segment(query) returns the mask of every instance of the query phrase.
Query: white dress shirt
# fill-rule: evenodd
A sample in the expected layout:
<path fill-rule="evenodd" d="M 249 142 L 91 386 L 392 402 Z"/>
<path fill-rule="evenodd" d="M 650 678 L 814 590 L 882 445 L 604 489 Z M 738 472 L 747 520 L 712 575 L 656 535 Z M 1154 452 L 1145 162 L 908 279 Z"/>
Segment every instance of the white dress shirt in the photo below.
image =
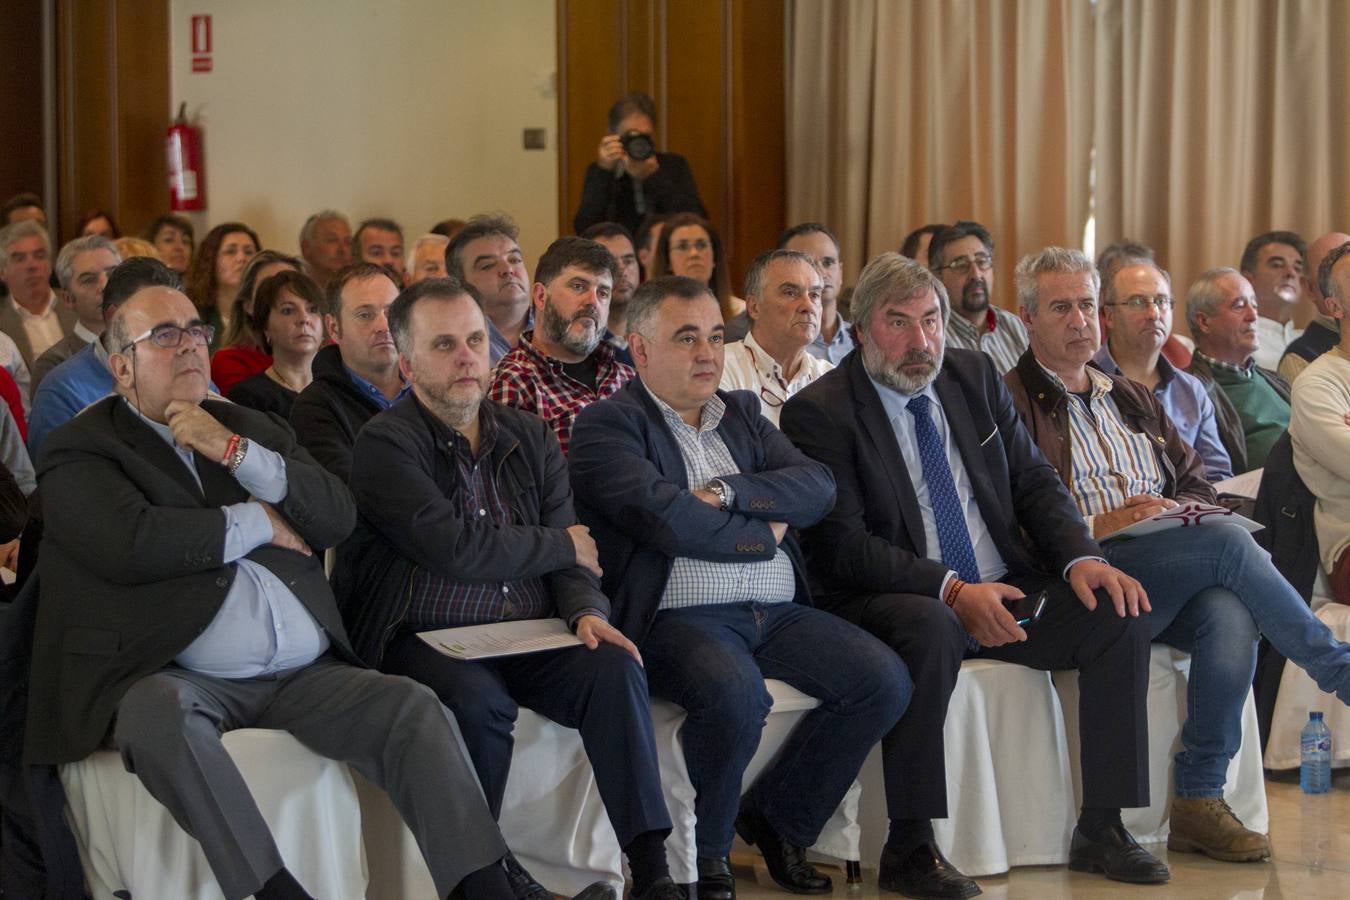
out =
<path fill-rule="evenodd" d="M 789 380 L 781 367 L 755 340 L 753 333 L 748 333 L 743 340 L 726 346 L 724 367 L 719 387 L 724 390 L 748 390 L 756 393 L 760 401 L 762 414 L 777 427 L 783 404 L 798 391 L 832 369 L 834 364 L 803 352 L 796 374 Z"/>

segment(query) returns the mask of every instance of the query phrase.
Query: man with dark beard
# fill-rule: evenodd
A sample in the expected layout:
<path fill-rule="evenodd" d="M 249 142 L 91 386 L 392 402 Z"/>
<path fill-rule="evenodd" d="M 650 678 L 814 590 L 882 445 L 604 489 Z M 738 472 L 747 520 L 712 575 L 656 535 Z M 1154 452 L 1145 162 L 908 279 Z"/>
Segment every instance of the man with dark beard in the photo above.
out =
<path fill-rule="evenodd" d="M 1013 368 L 1028 345 L 1028 335 L 1017 315 L 992 303 L 994 242 L 986 228 L 973 221 L 961 220 L 934 235 L 928 249 L 929 267 L 941 280 L 953 304 L 946 326 L 947 341 L 950 347 L 982 351 L 990 357 L 1000 375 Z"/>
<path fill-rule="evenodd" d="M 965 654 L 1047 670 L 1080 669 L 1083 808 L 1072 840 L 1069 867 L 1124 881 L 1154 884 L 1168 880 L 1168 868 L 1137 845 L 1121 823 L 1120 808 L 1149 804 L 1145 706 L 1148 674 L 1148 599 L 1137 581 L 1107 564 L 1067 490 L 1034 444 L 988 358 L 974 351 L 944 348 L 946 289 L 930 271 L 898 254 L 886 253 L 871 261 L 857 280 L 852 307 L 857 352 L 788 401 L 781 417 L 783 431 L 804 453 L 828 466 L 836 479 L 837 500 L 830 514 L 803 534 L 816 605 L 857 624 L 892 646 L 908 671 L 915 690 L 903 717 L 883 739 L 883 764 L 890 830 L 880 861 L 879 887 L 909 896 L 966 898 L 981 890 L 944 858 L 935 841 L 930 820 L 947 816 L 943 737 L 948 701 Z M 1008 601 L 1045 592 L 1044 615 L 1024 630 L 1007 606 Z M 1012 745 L 994 751 L 1017 754 Z"/>
<path fill-rule="evenodd" d="M 620 267 L 608 249 L 595 241 L 568 235 L 551 244 L 537 264 L 532 298 L 537 327 L 522 334 L 520 344 L 499 361 L 489 395 L 496 402 L 540 415 L 553 429 L 566 455 L 574 417 L 590 403 L 611 396 L 636 375 L 632 368 L 616 359 L 613 346 L 602 339 L 605 334 L 613 285 Z"/>

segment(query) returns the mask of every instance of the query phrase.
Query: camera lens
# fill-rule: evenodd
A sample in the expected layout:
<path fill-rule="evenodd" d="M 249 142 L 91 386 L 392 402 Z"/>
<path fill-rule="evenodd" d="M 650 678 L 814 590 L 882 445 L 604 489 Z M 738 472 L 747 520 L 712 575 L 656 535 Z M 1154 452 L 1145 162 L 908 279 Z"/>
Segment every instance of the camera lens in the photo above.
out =
<path fill-rule="evenodd" d="M 621 142 L 628 157 L 633 160 L 638 161 L 646 160 L 654 155 L 655 149 L 650 136 L 637 130 L 630 130 L 621 137 Z"/>

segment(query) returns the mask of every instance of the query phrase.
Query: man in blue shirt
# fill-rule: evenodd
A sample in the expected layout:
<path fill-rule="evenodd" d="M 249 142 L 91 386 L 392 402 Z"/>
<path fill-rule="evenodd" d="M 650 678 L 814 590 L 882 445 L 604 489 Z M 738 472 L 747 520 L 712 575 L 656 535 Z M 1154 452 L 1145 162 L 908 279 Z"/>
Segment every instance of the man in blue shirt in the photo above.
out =
<path fill-rule="evenodd" d="M 1193 447 L 1204 462 L 1206 480 L 1214 482 L 1233 477 L 1231 462 L 1219 436 L 1213 404 L 1199 379 L 1174 367 L 1160 352 L 1171 331 L 1175 304 L 1169 274 L 1150 260 L 1139 258 L 1115 270 L 1102 286 L 1102 326 L 1105 338 L 1094 362 L 1109 375 L 1121 375 L 1141 384 L 1152 391 L 1186 443 Z"/>

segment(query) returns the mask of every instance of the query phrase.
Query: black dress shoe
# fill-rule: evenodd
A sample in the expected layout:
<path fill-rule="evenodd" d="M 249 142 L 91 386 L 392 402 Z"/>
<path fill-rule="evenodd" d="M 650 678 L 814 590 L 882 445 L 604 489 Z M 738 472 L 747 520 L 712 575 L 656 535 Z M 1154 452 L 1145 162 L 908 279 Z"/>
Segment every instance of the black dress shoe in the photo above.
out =
<path fill-rule="evenodd" d="M 641 892 L 634 891 L 630 896 L 629 900 L 687 900 L 685 893 L 673 880 L 670 876 L 662 876 L 654 881 Z"/>
<path fill-rule="evenodd" d="M 726 858 L 698 857 L 697 862 L 698 879 L 697 886 L 697 900 L 735 900 L 735 879 Z"/>
<path fill-rule="evenodd" d="M 1068 866 L 1070 870 L 1102 873 L 1109 879 L 1130 883 L 1147 884 L 1165 883 L 1171 878 L 1168 867 L 1137 844 L 1122 824 L 1116 823 L 1106 827 L 1095 839 L 1090 839 L 1077 828 L 1073 832 Z"/>
<path fill-rule="evenodd" d="M 877 886 L 885 890 L 893 891 L 912 898 L 967 898 L 982 894 L 981 889 L 976 882 L 959 871 L 946 859 L 934 842 L 929 841 L 920 845 L 903 858 L 888 847 L 883 847 Z"/>
<path fill-rule="evenodd" d="M 502 863 L 509 884 L 516 900 L 553 900 L 553 894 L 535 880 L 517 859 L 512 852 L 508 851 L 502 859 Z"/>
<path fill-rule="evenodd" d="M 616 900 L 617 893 L 614 887 L 606 881 L 598 881 L 589 885 L 571 899 L 574 900 Z"/>
<path fill-rule="evenodd" d="M 735 830 L 747 844 L 759 846 L 771 878 L 781 887 L 789 892 L 801 894 L 819 894 L 831 892 L 832 884 L 830 878 L 816 870 L 806 859 L 805 850 L 783 840 L 763 816 L 756 810 L 744 804 L 735 822 Z"/>

